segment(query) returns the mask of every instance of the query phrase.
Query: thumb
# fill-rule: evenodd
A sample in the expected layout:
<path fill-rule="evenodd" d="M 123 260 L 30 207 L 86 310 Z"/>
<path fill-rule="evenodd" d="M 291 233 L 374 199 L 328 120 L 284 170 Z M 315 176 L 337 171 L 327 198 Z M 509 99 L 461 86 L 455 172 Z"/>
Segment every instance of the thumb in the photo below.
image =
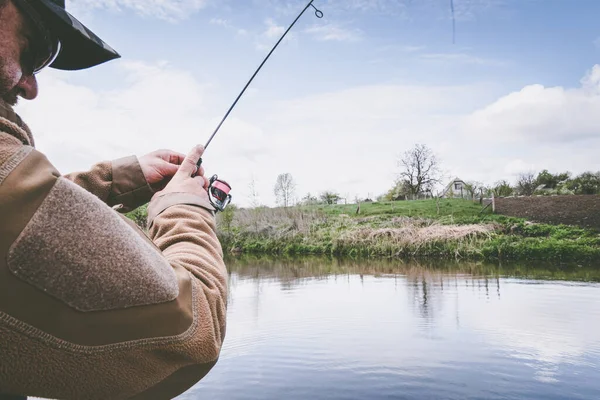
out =
<path fill-rule="evenodd" d="M 197 145 L 190 151 L 183 161 L 181 165 L 178 170 L 176 175 L 182 175 L 188 177 L 190 177 L 196 172 L 197 168 L 196 164 L 201 157 L 204 151 L 204 147 L 201 145 Z"/>

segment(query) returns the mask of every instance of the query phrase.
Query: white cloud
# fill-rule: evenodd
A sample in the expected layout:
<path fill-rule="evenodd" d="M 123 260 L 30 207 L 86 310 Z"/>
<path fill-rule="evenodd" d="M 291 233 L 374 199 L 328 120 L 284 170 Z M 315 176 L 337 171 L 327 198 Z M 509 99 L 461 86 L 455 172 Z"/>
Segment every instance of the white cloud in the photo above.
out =
<path fill-rule="evenodd" d="M 448 176 L 490 183 L 532 169 L 569 170 L 575 173 L 598 168 L 597 150 L 600 144 L 600 66 L 596 66 L 583 78 L 579 89 L 530 85 L 489 103 L 490 91 L 499 92 L 499 87 L 481 84 L 457 86 L 409 85 L 377 85 L 356 87 L 289 100 L 276 98 L 260 107 L 262 113 L 251 113 L 252 101 L 227 121 L 205 156 L 208 173 L 217 172 L 234 186 L 237 204 L 248 204 L 243 195 L 251 176 L 256 176 L 258 193 L 267 204 L 273 204 L 272 188 L 278 173 L 291 172 L 298 183 L 297 196 L 333 189 L 350 196 L 375 196 L 385 191 L 395 178 L 395 157 L 416 143 L 426 143 L 439 155 Z M 87 168 L 95 161 L 167 148 L 185 152 L 195 144 L 204 142 L 222 116 L 220 88 L 198 82 L 191 73 L 176 69 L 167 63 L 146 64 L 117 61 L 114 65 L 120 72 L 112 78 L 122 83 L 118 89 L 97 91 L 69 82 L 69 74 L 49 71 L 41 76 L 41 96 L 34 102 L 22 102 L 18 110 L 33 128 L 39 149 L 47 154 L 62 172 Z"/>
<path fill-rule="evenodd" d="M 415 52 L 426 49 L 425 48 L 425 46 L 422 46 L 407 45 L 403 46 L 401 46 L 398 48 L 402 51 L 407 52 Z"/>
<path fill-rule="evenodd" d="M 278 25 L 272 18 L 268 18 L 264 21 L 266 26 L 264 31 L 256 37 L 255 44 L 256 49 L 262 51 L 266 51 L 270 49 L 286 30 L 285 26 Z M 294 38 L 294 33 L 289 33 L 286 37 L 286 42 Z"/>
<path fill-rule="evenodd" d="M 326 3 L 322 5 L 322 9 L 334 13 L 339 10 L 370 13 L 376 13 L 388 15 L 392 15 L 396 18 L 430 17 L 447 19 L 451 18 L 451 8 L 449 2 L 441 2 L 437 0 L 423 0 L 419 1 L 407 0 L 346 0 L 342 1 L 334 0 L 326 0 Z M 454 15 L 457 20 L 472 20 L 487 12 L 494 12 L 499 8 L 506 5 L 507 0 L 454 0 Z"/>
<path fill-rule="evenodd" d="M 263 35 L 268 38 L 279 38 L 285 31 L 285 27 L 277 24 L 275 22 L 273 19 L 270 18 L 266 20 L 267 29 L 263 34 Z"/>
<path fill-rule="evenodd" d="M 231 27 L 230 21 L 220 18 L 211 18 L 211 20 L 209 22 L 210 24 L 225 27 L 227 28 Z"/>
<path fill-rule="evenodd" d="M 121 11 L 125 9 L 131 10 L 142 16 L 154 17 L 171 21 L 175 21 L 185 19 L 191 14 L 201 9 L 207 4 L 207 0 L 76 0 L 71 0 L 68 5 L 68 9 L 78 16 L 80 11 L 85 14 L 89 13 L 90 9 L 106 9 L 114 11 Z"/>
<path fill-rule="evenodd" d="M 504 168 L 504 172 L 507 174 L 507 178 L 510 177 L 520 175 L 518 174 L 523 173 L 539 171 L 535 164 L 533 164 L 522 159 L 514 159 L 507 162 Z"/>
<path fill-rule="evenodd" d="M 50 71 L 41 78 L 41 89 L 39 98 L 34 102 L 21 102 L 19 109 L 34 131 L 38 146 L 48 151 L 63 172 L 88 166 L 90 162 L 118 157 L 133 153 L 140 154 L 165 146 L 182 147 L 191 144 L 185 136 L 200 126 L 205 126 L 209 118 L 204 100 L 206 88 L 200 84 L 187 72 L 174 69 L 166 63 L 149 64 L 120 62 L 122 88 L 108 91 L 93 91 L 83 86 L 73 84 L 61 77 L 67 74 Z M 177 91 L 174 99 L 173 88 L 187 88 Z M 86 159 L 88 164 L 81 164 L 82 159 Z"/>
<path fill-rule="evenodd" d="M 419 56 L 421 59 L 426 60 L 450 63 L 469 64 L 476 65 L 499 66 L 503 66 L 507 64 L 506 62 L 502 61 L 484 58 L 479 57 L 464 53 L 432 53 L 428 54 L 423 54 Z"/>
<path fill-rule="evenodd" d="M 582 301 L 576 313 L 568 313 L 568 306 L 555 299 L 555 294 L 560 292 L 565 298 L 578 298 L 597 289 L 577 284 L 548 284 L 546 290 L 531 290 L 527 282 L 504 280 L 502 284 L 502 300 L 489 299 L 483 308 L 478 302 L 461 301 L 460 319 L 462 329 L 474 330 L 482 339 L 494 344 L 511 357 L 517 358 L 525 365 L 533 369 L 535 379 L 544 382 L 555 382 L 567 379 L 560 369 L 562 365 L 580 365 L 586 363 L 585 356 L 590 348 L 595 348 L 600 344 L 597 335 L 584 327 L 589 322 L 581 316 L 598 313 L 598 307 Z M 464 297 L 469 294 L 461 293 Z"/>
<path fill-rule="evenodd" d="M 240 28 L 237 27 L 232 24 L 230 20 L 219 18 L 213 18 L 208 22 L 212 25 L 221 26 L 221 27 L 235 31 L 237 35 L 241 36 L 245 36 L 248 35 L 248 31 L 246 29 Z"/>
<path fill-rule="evenodd" d="M 585 92 L 595 94 L 600 94 L 600 65 L 596 65 L 581 79 L 582 88 Z"/>
<path fill-rule="evenodd" d="M 596 65 L 582 80 L 582 87 L 575 89 L 567 89 L 560 87 L 551 87 L 547 88 L 541 85 L 530 85 L 517 92 L 506 95 L 490 105 L 474 113 L 467 118 L 465 123 L 466 130 L 474 137 L 483 136 L 498 141 L 535 145 L 571 143 L 587 139 L 600 139 L 600 65 Z"/>
<path fill-rule="evenodd" d="M 396 15 L 400 14 L 402 15 L 406 13 L 410 0 L 348 0 L 341 2 L 333 0 L 328 0 L 327 4 L 321 8 L 329 10 L 332 9 L 340 9 L 365 12 L 392 13 Z"/>
<path fill-rule="evenodd" d="M 314 36 L 317 40 L 324 41 L 334 41 L 353 42 L 358 41 L 363 37 L 363 32 L 358 29 L 348 29 L 335 24 L 328 24 L 326 25 L 315 25 L 305 30 L 305 32 Z"/>

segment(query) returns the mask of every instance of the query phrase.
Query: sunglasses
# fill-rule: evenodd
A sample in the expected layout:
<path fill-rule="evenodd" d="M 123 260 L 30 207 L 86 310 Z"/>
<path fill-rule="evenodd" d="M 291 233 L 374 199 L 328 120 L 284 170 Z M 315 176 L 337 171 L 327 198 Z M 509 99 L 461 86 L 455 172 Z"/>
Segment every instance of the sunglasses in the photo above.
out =
<path fill-rule="evenodd" d="M 61 44 L 59 40 L 52 35 L 43 22 L 42 18 L 32 5 L 26 0 L 13 0 L 14 3 L 30 21 L 37 32 L 35 43 L 30 43 L 30 47 L 23 58 L 23 62 L 26 68 L 30 69 L 33 74 L 36 74 L 49 65 L 54 61 L 60 52 Z"/>

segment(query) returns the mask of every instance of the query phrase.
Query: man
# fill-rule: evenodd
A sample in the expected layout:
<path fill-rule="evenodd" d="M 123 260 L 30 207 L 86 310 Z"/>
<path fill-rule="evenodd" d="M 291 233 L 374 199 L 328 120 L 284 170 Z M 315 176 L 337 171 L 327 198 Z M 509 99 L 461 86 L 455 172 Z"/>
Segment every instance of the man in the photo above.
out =
<path fill-rule="evenodd" d="M 31 132 L 12 109 L 18 98 L 35 99 L 38 89 L 35 73 L 47 66 L 68 70 L 87 68 L 118 57 L 117 53 L 65 11 L 64 0 L 0 0 L 0 202 L 0 394 L 7 396 L 31 396 L 56 399 L 170 399 L 185 391 L 207 374 L 217 361 L 225 333 L 227 275 L 215 229 L 214 209 L 208 199 L 203 168 L 197 171 L 196 162 L 204 151 L 200 145 L 185 156 L 170 151 L 159 151 L 140 158 L 131 157 L 95 165 L 91 171 L 62 176 L 45 156 L 36 150 Z M 147 236 L 117 212 L 130 210 L 149 201 L 149 231 Z"/>

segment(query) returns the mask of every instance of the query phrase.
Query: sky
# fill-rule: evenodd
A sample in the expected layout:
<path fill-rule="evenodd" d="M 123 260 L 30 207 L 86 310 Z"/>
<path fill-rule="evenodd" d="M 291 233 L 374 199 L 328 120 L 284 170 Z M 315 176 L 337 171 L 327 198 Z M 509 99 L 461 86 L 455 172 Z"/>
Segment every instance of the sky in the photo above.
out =
<path fill-rule="evenodd" d="M 416 144 L 426 144 L 438 157 L 443 173 L 442 186 L 456 177 L 489 185 L 503 178 L 514 183 L 519 173 L 547 170 L 552 172 L 600 170 L 600 2 L 593 0 L 454 0 L 456 32 L 453 36 L 450 0 L 315 0 L 313 4 L 325 14 L 320 20 L 307 10 L 247 91 L 204 154 L 204 165 L 208 175 L 217 174 L 231 184 L 234 203 L 244 208 L 256 200 L 265 205 L 275 206 L 274 186 L 279 173 L 290 173 L 296 183 L 296 199 L 330 190 L 338 193 L 349 202 L 385 193 L 399 176 L 398 158 Z M 166 148 L 186 153 L 196 144 L 204 144 L 262 59 L 308 1 L 297 0 L 67 0 L 67 9 L 120 53 L 122 58 L 88 70 L 71 72 L 48 69 L 39 74 L 40 94 L 35 101 L 21 101 L 16 109 L 33 130 L 37 146 L 62 173 L 85 170 L 97 162 Z M 251 199 L 251 181 L 259 199 Z"/>

